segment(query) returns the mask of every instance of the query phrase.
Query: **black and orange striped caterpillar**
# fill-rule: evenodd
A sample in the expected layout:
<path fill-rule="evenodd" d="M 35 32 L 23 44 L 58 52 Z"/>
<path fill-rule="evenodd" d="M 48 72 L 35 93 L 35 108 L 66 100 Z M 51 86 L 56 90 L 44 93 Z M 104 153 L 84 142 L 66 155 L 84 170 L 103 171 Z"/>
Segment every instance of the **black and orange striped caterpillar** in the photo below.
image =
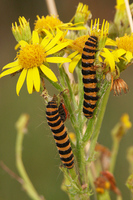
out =
<path fill-rule="evenodd" d="M 98 99 L 97 92 L 99 91 L 99 87 L 98 89 L 97 85 L 96 70 L 94 66 L 94 62 L 97 45 L 98 38 L 95 36 L 90 36 L 86 42 L 85 41 L 85 45 L 83 49 L 82 58 L 82 70 L 84 89 L 84 95 L 83 110 L 84 116 L 89 119 L 93 117 L 93 112 L 96 107 L 96 104 Z"/>
<path fill-rule="evenodd" d="M 74 165 L 74 156 L 71 147 L 70 143 L 66 129 L 66 126 L 65 128 L 64 123 L 60 115 L 59 110 L 57 106 L 57 104 L 54 98 L 54 96 L 52 100 L 48 102 L 48 104 L 46 108 L 46 116 L 49 127 L 50 127 L 54 137 L 57 148 L 59 152 L 60 158 L 62 162 L 66 168 L 71 169 Z"/>

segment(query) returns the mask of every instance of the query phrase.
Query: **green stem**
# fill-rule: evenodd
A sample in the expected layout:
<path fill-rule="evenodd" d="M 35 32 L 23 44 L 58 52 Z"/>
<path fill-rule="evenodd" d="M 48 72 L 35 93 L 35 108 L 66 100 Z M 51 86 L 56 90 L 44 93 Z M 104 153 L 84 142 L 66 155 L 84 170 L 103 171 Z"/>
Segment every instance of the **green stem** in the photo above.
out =
<path fill-rule="evenodd" d="M 56 82 L 54 82 L 47 77 L 44 77 L 56 88 L 59 92 L 63 91 L 63 88 Z"/>
<path fill-rule="evenodd" d="M 70 81 L 70 80 L 64 69 L 65 68 L 62 68 L 63 74 L 64 77 L 67 84 L 70 96 L 74 106 L 75 112 L 76 112 L 78 106 L 77 105 L 77 104 L 74 93 L 72 89 L 72 87 Z"/>
<path fill-rule="evenodd" d="M 16 125 L 17 131 L 16 148 L 16 164 L 19 172 L 24 182 L 23 185 L 24 188 L 30 197 L 34 200 L 41 200 L 41 196 L 40 198 L 37 192 L 32 184 L 24 167 L 22 159 L 22 145 L 25 132 L 28 118 L 27 115 L 22 115 L 18 121 L 17 121 Z"/>
<path fill-rule="evenodd" d="M 79 93 L 78 97 L 79 99 L 78 112 L 78 116 L 79 128 L 83 135 L 83 129 L 86 119 L 87 118 L 83 117 L 83 111 L 82 113 L 83 105 L 83 101 L 84 97 L 83 86 L 82 76 L 80 67 L 76 67 L 76 69 L 75 69 L 77 74 L 78 80 L 78 95 Z"/>
<path fill-rule="evenodd" d="M 113 173 L 114 171 L 116 160 L 119 148 L 119 140 L 115 139 L 113 141 L 113 145 L 112 149 L 111 153 L 112 151 L 111 156 L 110 168 L 110 172 Z"/>
<path fill-rule="evenodd" d="M 108 191 L 105 190 L 103 194 L 99 194 L 97 199 L 100 200 L 111 200 L 110 196 Z"/>
<path fill-rule="evenodd" d="M 97 107 L 99 111 L 98 112 L 96 117 L 95 115 L 95 121 L 94 125 L 92 129 L 93 130 L 92 133 L 93 133 L 91 137 L 91 142 L 89 152 L 90 156 L 92 156 L 94 152 L 95 146 L 96 145 L 99 134 L 103 119 L 105 111 L 109 96 L 110 92 L 110 83 L 109 83 L 105 81 L 104 88 L 105 89 L 106 88 L 106 92 L 105 90 L 104 91 L 103 95 L 100 96 L 100 99 L 98 103 Z M 103 89 L 102 87 L 102 91 L 103 93 Z"/>

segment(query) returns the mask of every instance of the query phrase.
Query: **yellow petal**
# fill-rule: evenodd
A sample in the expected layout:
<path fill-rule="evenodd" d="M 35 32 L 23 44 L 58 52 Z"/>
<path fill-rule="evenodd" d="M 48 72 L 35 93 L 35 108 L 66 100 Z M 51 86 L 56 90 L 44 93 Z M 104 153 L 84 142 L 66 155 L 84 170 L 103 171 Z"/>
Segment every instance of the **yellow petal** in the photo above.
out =
<path fill-rule="evenodd" d="M 55 75 L 52 71 L 52 70 L 47 67 L 48 66 L 42 65 L 41 64 L 40 68 L 45 75 L 51 80 L 55 82 L 57 82 L 58 81 Z"/>
<path fill-rule="evenodd" d="M 21 68 L 20 64 L 19 66 L 13 67 L 9 69 L 8 69 L 0 74 L 0 78 L 7 75 L 11 74 L 20 70 Z"/>
<path fill-rule="evenodd" d="M 81 55 L 79 53 L 78 55 L 74 57 L 69 66 L 69 72 L 72 73 L 73 73 L 74 70 L 76 66 L 81 58 Z"/>
<path fill-rule="evenodd" d="M 53 46 L 55 46 L 63 34 L 63 32 L 59 30 L 58 31 L 56 35 L 46 47 L 45 46 L 46 51 L 50 50 Z"/>
<path fill-rule="evenodd" d="M 20 41 L 19 42 L 19 43 L 21 47 L 24 47 L 29 44 L 25 41 L 23 40 L 22 40 Z"/>
<path fill-rule="evenodd" d="M 51 40 L 52 39 L 46 36 L 43 40 L 42 39 L 41 45 L 45 48 Z"/>
<path fill-rule="evenodd" d="M 52 39 L 53 37 L 53 36 L 48 30 L 44 29 L 41 30 L 44 31 L 48 37 Z"/>
<path fill-rule="evenodd" d="M 33 31 L 32 34 L 32 43 L 35 44 L 39 44 L 39 37 L 37 31 Z"/>
<path fill-rule="evenodd" d="M 27 69 L 23 69 L 21 73 L 17 82 L 16 88 L 16 92 L 19 97 L 19 93 L 25 80 L 27 72 Z"/>
<path fill-rule="evenodd" d="M 104 54 L 107 61 L 110 66 L 111 70 L 111 71 L 115 71 L 115 63 L 113 55 L 107 48 L 103 48 L 105 54 Z"/>
<path fill-rule="evenodd" d="M 11 68 L 19 65 L 18 62 L 18 60 L 16 60 L 16 61 L 9 63 L 2 68 L 2 70 L 9 68 Z"/>
<path fill-rule="evenodd" d="M 46 62 L 53 63 L 60 63 L 71 62 L 71 59 L 70 58 L 58 57 L 47 57 L 46 60 Z"/>
<path fill-rule="evenodd" d="M 78 54 L 80 53 L 77 51 L 76 51 L 72 53 L 67 57 L 71 59 L 72 58 L 73 58 Z"/>
<path fill-rule="evenodd" d="M 122 49 L 119 49 L 115 51 L 114 52 L 115 55 L 116 53 L 118 58 L 122 56 L 122 55 L 126 53 L 126 50 Z"/>
<path fill-rule="evenodd" d="M 70 44 L 69 40 L 68 42 L 60 43 L 62 44 L 57 45 L 48 51 L 47 50 L 47 55 L 53 54 L 61 50 Z"/>
<path fill-rule="evenodd" d="M 40 77 L 39 72 L 37 67 L 34 67 L 33 70 L 33 83 L 36 91 L 39 92 L 40 90 Z"/>
<path fill-rule="evenodd" d="M 128 62 L 130 62 L 133 57 L 132 53 L 133 52 L 127 51 L 125 56 Z"/>
<path fill-rule="evenodd" d="M 105 45 L 113 46 L 117 46 L 116 43 L 117 42 L 111 39 L 112 38 L 107 38 Z"/>
<path fill-rule="evenodd" d="M 29 70 L 28 68 L 27 75 L 27 80 L 26 78 L 27 85 L 27 89 L 30 95 L 33 91 L 33 72 L 32 74 L 33 69 L 31 67 Z"/>

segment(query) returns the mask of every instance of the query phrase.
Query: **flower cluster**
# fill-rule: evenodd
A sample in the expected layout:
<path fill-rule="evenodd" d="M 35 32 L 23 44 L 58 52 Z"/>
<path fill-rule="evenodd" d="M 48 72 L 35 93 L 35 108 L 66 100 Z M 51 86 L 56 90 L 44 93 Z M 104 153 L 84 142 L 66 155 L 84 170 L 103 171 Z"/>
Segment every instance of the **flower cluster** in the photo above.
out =
<path fill-rule="evenodd" d="M 0 77 L 2 77 L 9 74 L 13 74 L 17 72 L 21 73 L 18 80 L 16 87 L 16 91 L 18 95 L 23 84 L 26 79 L 28 92 L 31 94 L 34 90 L 38 92 L 40 91 L 41 79 L 43 76 L 55 82 L 57 81 L 57 78 L 50 68 L 49 63 L 62 63 L 69 62 L 69 70 L 72 74 L 75 68 L 80 62 L 82 55 L 84 45 L 90 35 L 94 35 L 98 37 L 98 45 L 97 49 L 98 51 L 96 55 L 95 62 L 98 67 L 102 71 L 105 76 L 109 77 L 108 74 L 110 74 L 115 83 L 112 82 L 112 88 L 119 88 L 119 81 L 115 81 L 115 79 L 119 80 L 120 72 L 126 69 L 132 61 L 133 57 L 133 35 L 123 35 L 122 37 L 118 37 L 114 40 L 107 36 L 111 33 L 109 33 L 109 23 L 104 19 L 100 29 L 100 23 L 98 18 L 94 22 L 91 19 L 91 13 L 89 9 L 88 11 L 88 6 L 81 3 L 79 3 L 78 7 L 72 20 L 68 23 L 64 23 L 56 16 L 52 15 L 44 17 L 44 16 L 41 17 L 37 16 L 37 20 L 35 20 L 34 29 L 31 34 L 30 23 L 23 17 L 19 17 L 19 26 L 15 21 L 15 25 L 12 23 L 12 32 L 14 36 L 18 43 L 15 48 L 19 49 L 16 56 L 15 61 L 4 66 L 2 70 L 5 70 L 1 73 Z M 124 8 L 118 0 L 116 8 L 119 12 L 123 12 Z M 117 91 L 123 89 L 124 91 L 127 89 L 127 85 L 125 89 L 123 85 Z M 91 22 L 90 26 L 86 25 L 89 21 Z M 115 22 L 120 18 L 115 17 Z M 67 54 L 67 58 L 63 56 Z"/>

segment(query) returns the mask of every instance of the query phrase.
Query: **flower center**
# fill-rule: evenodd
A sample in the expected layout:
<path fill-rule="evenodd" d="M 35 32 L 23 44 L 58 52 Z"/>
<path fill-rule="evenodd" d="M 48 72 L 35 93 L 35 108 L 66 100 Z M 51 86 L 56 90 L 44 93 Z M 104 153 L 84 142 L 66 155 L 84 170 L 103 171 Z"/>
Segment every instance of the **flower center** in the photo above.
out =
<path fill-rule="evenodd" d="M 125 36 L 118 38 L 116 38 L 116 43 L 119 49 L 120 48 L 121 48 L 127 51 L 129 51 L 133 53 L 133 36 L 129 36 L 125 35 Z"/>
<path fill-rule="evenodd" d="M 22 67 L 23 68 L 27 69 L 35 67 L 38 67 L 45 62 L 46 55 L 44 50 L 42 46 L 37 44 L 29 44 L 27 45 L 20 50 L 17 56 L 19 63 Z"/>
<path fill-rule="evenodd" d="M 89 36 L 87 35 L 83 36 L 82 36 L 74 40 L 71 45 L 70 45 L 72 49 L 77 51 L 81 53 L 82 55 L 84 45 L 86 41 L 87 41 Z"/>

